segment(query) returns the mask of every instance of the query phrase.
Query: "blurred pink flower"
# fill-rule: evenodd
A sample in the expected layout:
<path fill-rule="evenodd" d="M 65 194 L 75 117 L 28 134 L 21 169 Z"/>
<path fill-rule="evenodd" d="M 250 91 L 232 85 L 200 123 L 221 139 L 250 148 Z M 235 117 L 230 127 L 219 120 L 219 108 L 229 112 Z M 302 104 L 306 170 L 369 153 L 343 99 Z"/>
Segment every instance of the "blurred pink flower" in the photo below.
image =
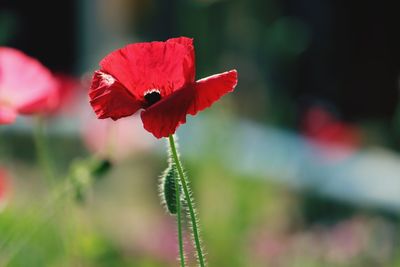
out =
<path fill-rule="evenodd" d="M 141 231 L 137 231 L 135 234 L 134 250 L 166 262 L 172 263 L 176 263 L 177 259 L 178 251 L 177 238 L 176 227 L 174 224 L 173 220 L 161 220 L 156 223 L 146 226 L 147 230 L 141 229 Z M 187 259 L 190 262 L 194 260 L 189 256 L 193 254 L 193 248 L 191 244 L 190 236 L 184 233 L 184 236 L 183 236 Z"/>
<path fill-rule="evenodd" d="M 250 239 L 250 245 L 249 247 L 251 251 L 250 253 L 254 256 L 253 261 L 256 261 L 260 263 L 264 263 L 273 266 L 281 266 L 283 262 L 285 257 L 288 253 L 291 245 L 291 241 L 290 237 L 284 233 L 273 233 L 266 230 L 262 230 L 260 229 L 251 234 Z"/>
<path fill-rule="evenodd" d="M 321 225 L 314 225 L 300 231 L 294 231 L 272 232 L 267 229 L 256 229 L 250 233 L 249 242 L 250 255 L 252 255 L 252 261 L 259 263 L 257 266 L 291 266 L 296 259 L 306 259 L 314 261 L 319 261 L 323 258 L 327 263 L 338 264 L 344 264 L 352 262 L 367 254 L 372 254 L 367 250 L 376 244 L 382 247 L 382 240 L 385 240 L 384 244 L 390 244 L 384 235 L 380 235 L 376 240 L 370 239 L 374 236 L 374 231 L 372 231 L 373 221 L 369 221 L 365 218 L 361 216 L 357 216 L 341 221 L 331 226 Z M 384 251 L 377 256 L 382 258 L 387 259 L 389 254 Z M 387 225 L 380 225 L 381 228 L 388 227 Z"/>
<path fill-rule="evenodd" d="M 53 96 L 57 87 L 57 83 L 51 72 L 38 61 L 13 48 L 4 47 L 0 47 L 0 124 L 8 124 L 13 123 L 19 114 L 31 114 L 43 112 L 50 106 L 55 105 L 56 100 Z"/>
<path fill-rule="evenodd" d="M 131 155 L 151 150 L 152 146 L 155 144 L 155 140 L 141 127 L 139 116 L 134 116 L 123 118 L 117 121 L 105 120 L 98 120 L 94 115 L 90 114 L 90 117 L 85 120 L 83 120 L 84 124 L 81 128 L 84 142 L 89 150 L 103 158 L 120 159 L 127 157 Z"/>
<path fill-rule="evenodd" d="M 361 218 L 352 218 L 352 219 L 341 222 L 334 226 L 330 231 L 326 232 L 325 240 L 326 244 L 326 255 L 328 259 L 332 262 L 347 262 L 356 257 L 360 255 L 363 251 L 367 249 L 368 232 L 367 225 L 366 227 L 367 222 Z"/>
<path fill-rule="evenodd" d="M 55 74 L 54 76 L 56 83 L 56 87 L 48 97 L 51 100 L 46 103 L 48 104 L 45 108 L 44 112 L 48 115 L 54 115 L 60 112 L 67 112 L 72 109 L 72 107 L 74 104 L 74 100 L 82 86 L 79 80 L 75 79 L 74 77 L 63 74 Z"/>

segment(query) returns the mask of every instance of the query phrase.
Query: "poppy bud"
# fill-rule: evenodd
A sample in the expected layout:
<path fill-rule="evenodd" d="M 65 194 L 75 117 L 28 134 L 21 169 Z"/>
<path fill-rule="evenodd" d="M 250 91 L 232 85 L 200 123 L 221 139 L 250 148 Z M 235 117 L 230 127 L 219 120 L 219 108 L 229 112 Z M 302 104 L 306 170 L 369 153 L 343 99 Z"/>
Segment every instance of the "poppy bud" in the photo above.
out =
<path fill-rule="evenodd" d="M 100 178 L 106 174 L 112 167 L 112 164 L 110 160 L 106 159 L 103 159 L 98 161 L 93 165 L 92 170 L 92 175 L 96 178 Z"/>
<path fill-rule="evenodd" d="M 178 181 L 178 175 L 177 170 L 175 164 L 171 163 L 169 167 L 166 169 L 161 177 L 160 191 L 161 193 L 162 202 L 164 203 L 167 210 L 170 214 L 176 214 L 177 212 L 176 197 L 176 181 Z"/>

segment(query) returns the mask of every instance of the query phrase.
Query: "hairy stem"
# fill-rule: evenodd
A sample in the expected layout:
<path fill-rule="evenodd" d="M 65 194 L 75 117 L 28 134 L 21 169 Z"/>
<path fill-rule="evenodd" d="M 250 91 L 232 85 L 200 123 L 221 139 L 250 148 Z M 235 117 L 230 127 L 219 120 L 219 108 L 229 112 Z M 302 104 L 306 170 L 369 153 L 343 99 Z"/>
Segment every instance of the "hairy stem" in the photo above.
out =
<path fill-rule="evenodd" d="M 169 141 L 171 152 L 177 168 L 185 198 L 188 207 L 190 219 L 191 220 L 192 232 L 196 250 L 197 252 L 197 256 L 200 266 L 203 267 L 205 266 L 205 261 L 200 242 L 200 240 L 197 220 L 193 202 L 190 193 L 190 189 L 185 177 L 179 158 L 176 147 L 173 135 L 169 135 Z"/>
<path fill-rule="evenodd" d="M 181 214 L 181 208 L 180 191 L 180 187 L 178 179 L 175 174 L 174 178 L 176 194 L 176 202 L 177 214 L 176 221 L 177 219 L 178 235 L 179 247 L 180 261 L 181 267 L 185 267 L 185 259 L 183 241 L 182 229 Z"/>

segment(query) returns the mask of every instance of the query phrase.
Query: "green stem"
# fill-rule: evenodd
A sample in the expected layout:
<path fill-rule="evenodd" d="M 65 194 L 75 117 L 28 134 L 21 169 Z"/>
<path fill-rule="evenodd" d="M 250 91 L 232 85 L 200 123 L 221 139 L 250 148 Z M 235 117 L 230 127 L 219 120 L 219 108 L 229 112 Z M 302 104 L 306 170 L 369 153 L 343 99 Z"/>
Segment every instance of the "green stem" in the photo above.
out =
<path fill-rule="evenodd" d="M 182 230 L 181 213 L 181 209 L 180 192 L 180 188 L 178 179 L 175 175 L 174 178 L 175 176 L 174 183 L 175 181 L 176 198 L 177 216 L 176 221 L 177 219 L 178 235 L 179 247 L 180 261 L 181 267 L 185 267 L 185 259 L 183 243 Z"/>
<path fill-rule="evenodd" d="M 44 134 L 44 122 L 42 117 L 37 117 L 34 132 L 34 141 L 37 153 L 38 160 L 44 173 L 44 175 L 50 185 L 51 185 L 55 182 L 54 173 L 52 166 L 52 163 L 48 152 L 47 145 Z"/>
<path fill-rule="evenodd" d="M 179 175 L 182 187 L 188 207 L 192 228 L 193 239 L 194 239 L 198 260 L 201 267 L 205 266 L 204 258 L 201 246 L 196 215 L 192 201 L 190 193 L 189 185 L 186 181 L 177 151 L 173 135 L 169 135 L 169 142 L 171 150 L 172 155 L 178 170 Z"/>

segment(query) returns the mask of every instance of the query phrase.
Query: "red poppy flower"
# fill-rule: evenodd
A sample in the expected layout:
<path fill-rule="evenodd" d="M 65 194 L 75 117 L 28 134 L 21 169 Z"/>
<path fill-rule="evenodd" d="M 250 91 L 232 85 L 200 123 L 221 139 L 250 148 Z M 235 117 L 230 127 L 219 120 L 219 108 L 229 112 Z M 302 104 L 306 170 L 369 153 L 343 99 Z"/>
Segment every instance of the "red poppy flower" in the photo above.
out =
<path fill-rule="evenodd" d="M 50 96 L 56 88 L 56 82 L 51 72 L 47 69 L 38 61 L 13 48 L 0 47 L 0 124 L 8 124 L 13 122 L 18 114 L 30 114 L 43 111 L 53 100 Z"/>
<path fill-rule="evenodd" d="M 306 113 L 303 120 L 303 133 L 307 136 L 314 139 L 316 141 L 328 145 L 338 145 L 345 146 L 349 148 L 356 148 L 360 145 L 361 141 L 361 133 L 359 129 L 355 126 L 345 122 L 341 121 L 328 111 L 321 107 L 311 107 Z"/>
<path fill-rule="evenodd" d="M 141 116 L 144 128 L 158 138 L 167 137 L 175 132 L 179 125 L 185 123 L 187 114 L 194 115 L 198 112 L 210 106 L 221 97 L 234 89 L 237 83 L 237 71 L 233 70 L 195 81 L 195 60 L 193 40 L 185 37 L 168 39 L 166 42 L 155 42 L 131 44 L 108 55 L 100 62 L 100 69 L 94 73 L 89 95 L 91 104 L 99 119 L 110 118 L 114 120 L 131 115 L 142 109 Z"/>

